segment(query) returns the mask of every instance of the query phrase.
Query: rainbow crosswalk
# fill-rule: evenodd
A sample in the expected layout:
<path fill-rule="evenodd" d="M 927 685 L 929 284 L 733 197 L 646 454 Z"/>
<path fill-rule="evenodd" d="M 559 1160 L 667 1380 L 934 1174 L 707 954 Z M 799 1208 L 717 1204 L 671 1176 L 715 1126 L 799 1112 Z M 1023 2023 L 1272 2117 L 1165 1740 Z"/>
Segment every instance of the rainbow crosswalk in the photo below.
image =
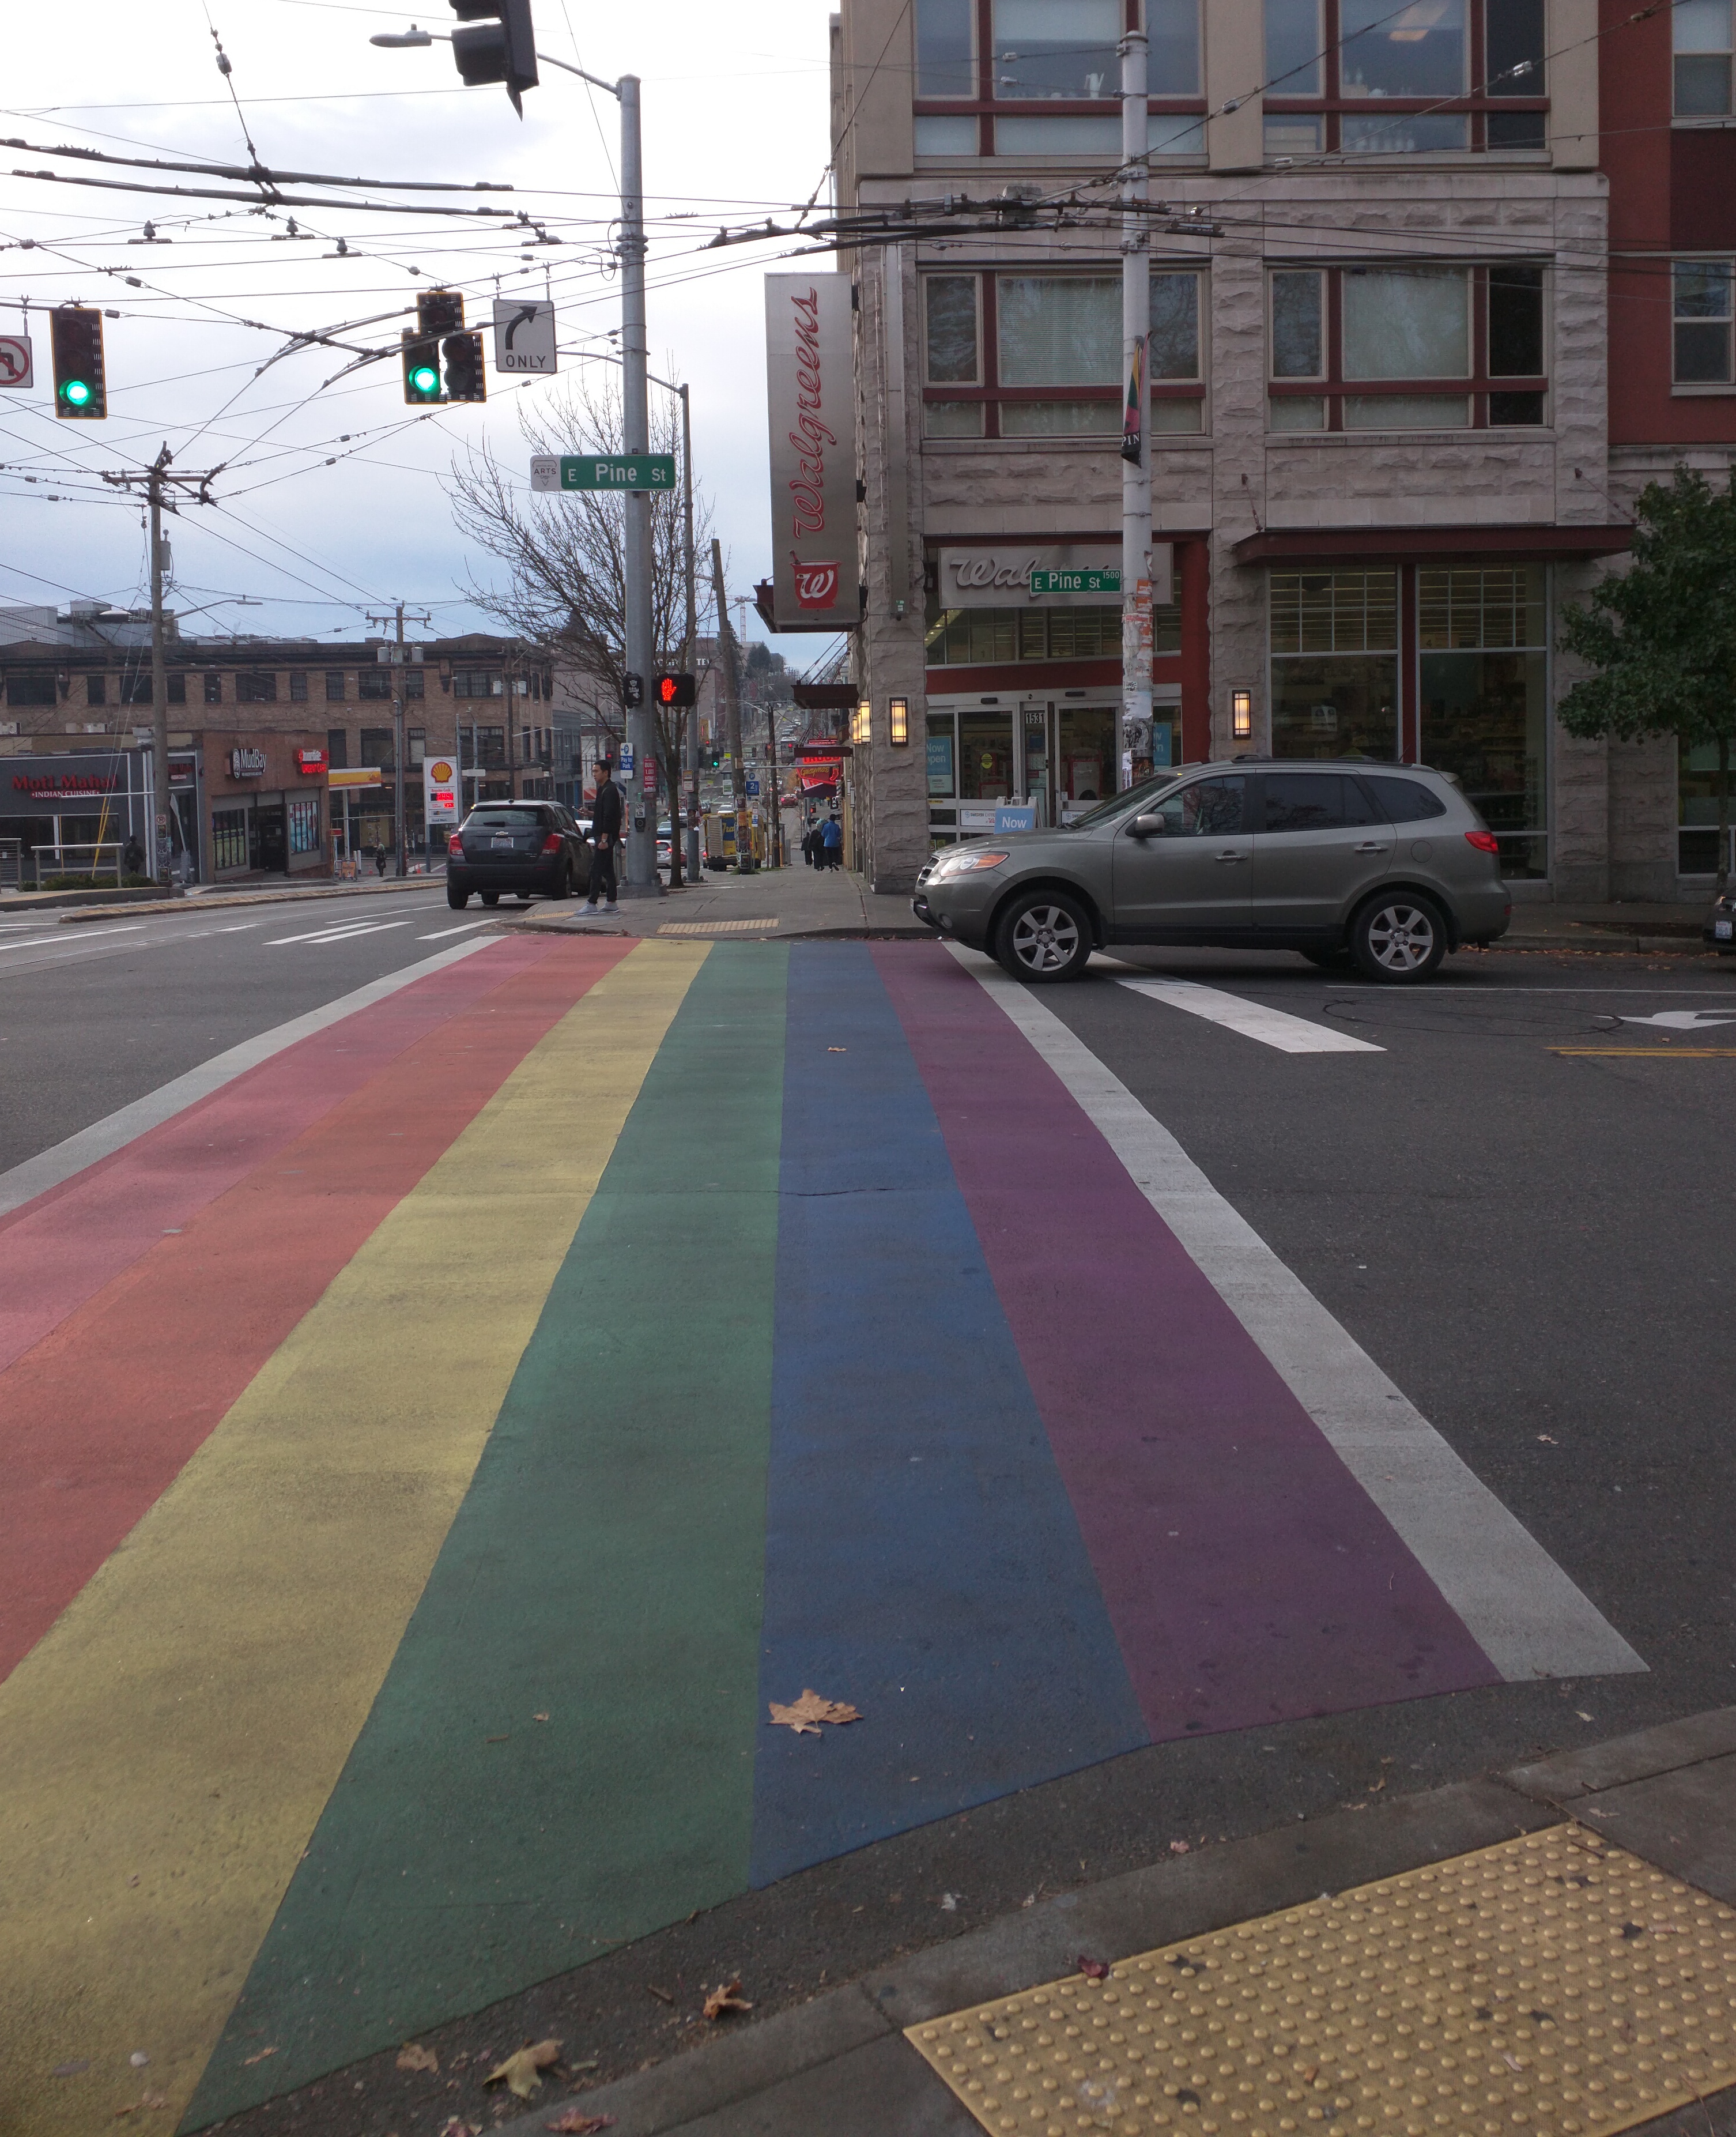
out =
<path fill-rule="evenodd" d="M 0 1219 L 0 1421 L 7 1546 L 0 1580 L 0 2133 L 82 2137 L 137 2094 L 134 2048 L 191 2130 L 732 1896 L 871 1841 L 1152 1741 L 1497 1682 L 1503 1672 L 1132 1175 L 1101 1122 L 1008 1007 L 939 944 L 803 945 L 494 939 L 287 1047 Z M 865 1717 L 818 1740 L 766 1726 L 766 1706 L 815 1686 Z"/>

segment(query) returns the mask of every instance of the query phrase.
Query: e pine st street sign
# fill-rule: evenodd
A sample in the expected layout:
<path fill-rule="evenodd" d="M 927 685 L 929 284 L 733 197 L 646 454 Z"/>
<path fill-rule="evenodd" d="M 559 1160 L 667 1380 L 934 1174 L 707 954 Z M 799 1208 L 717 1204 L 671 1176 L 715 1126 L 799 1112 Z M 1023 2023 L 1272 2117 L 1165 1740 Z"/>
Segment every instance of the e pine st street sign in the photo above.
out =
<path fill-rule="evenodd" d="M 676 485 L 676 462 L 674 455 L 643 454 L 615 455 L 534 455 L 531 463 L 531 485 L 533 491 L 562 490 L 673 492 Z"/>

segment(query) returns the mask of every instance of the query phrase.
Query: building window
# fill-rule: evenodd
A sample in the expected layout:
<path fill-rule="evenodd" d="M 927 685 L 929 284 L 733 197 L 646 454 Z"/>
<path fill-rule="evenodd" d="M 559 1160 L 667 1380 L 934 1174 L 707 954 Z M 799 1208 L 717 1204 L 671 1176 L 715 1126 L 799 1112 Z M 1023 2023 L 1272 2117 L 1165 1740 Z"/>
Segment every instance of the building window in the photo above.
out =
<path fill-rule="evenodd" d="M 221 873 L 246 869 L 249 859 L 247 811 L 244 808 L 214 811 L 212 818 L 212 837 L 214 873 Z"/>
<path fill-rule="evenodd" d="M 979 387 L 983 383 L 979 313 L 979 278 L 974 275 L 935 274 L 923 277 L 926 382 L 930 387 Z M 985 409 L 981 400 L 964 401 L 930 397 L 925 400 L 925 432 L 931 436 L 982 436 Z"/>
<path fill-rule="evenodd" d="M 406 729 L 406 752 L 408 762 L 414 767 L 421 767 L 424 761 L 425 752 L 425 729 L 421 727 L 411 727 Z"/>
<path fill-rule="evenodd" d="M 459 698 L 471 699 L 496 697 L 503 694 L 503 681 L 499 674 L 489 671 L 470 671 L 457 670 L 453 675 L 453 692 Z"/>
<path fill-rule="evenodd" d="M 929 666 L 1004 664 L 1010 662 L 1102 660 L 1121 661 L 1121 611 L 1113 606 L 941 609 L 936 603 L 928 611 L 926 660 Z M 1178 602 L 1153 607 L 1154 652 L 1160 654 L 1178 653 L 1181 644 L 1181 609 Z"/>
<path fill-rule="evenodd" d="M 308 678 L 306 671 L 290 671 L 289 677 L 289 697 L 291 702 L 305 703 L 309 695 Z"/>
<path fill-rule="evenodd" d="M 1356 431 L 1536 426 L 1545 421 L 1544 279 L 1542 267 L 1514 262 L 1496 267 L 1418 267 L 1278 270 L 1269 277 L 1270 424 L 1274 431 Z"/>
<path fill-rule="evenodd" d="M 345 671 L 326 671 L 324 677 L 325 699 L 328 703 L 344 703 L 346 693 L 346 682 Z"/>
<path fill-rule="evenodd" d="M 203 677 L 203 701 L 207 705 L 219 704 L 222 702 L 221 674 L 217 673 L 207 673 Z"/>
<path fill-rule="evenodd" d="M 90 673 L 85 676 L 85 694 L 87 706 L 101 707 L 106 703 L 105 676 L 100 673 Z"/>
<path fill-rule="evenodd" d="M 1004 275 L 925 276 L 925 430 L 929 436 L 1101 435 L 1118 432 L 1121 421 L 1120 279 L 1095 275 Z"/>
<path fill-rule="evenodd" d="M 392 694 L 391 669 L 384 665 L 358 671 L 358 696 L 364 700 L 389 699 Z"/>
<path fill-rule="evenodd" d="M 1395 11 L 1388 0 L 1265 0 L 1265 148 L 1273 160 L 1325 153 L 1360 156 L 1412 154 L 1477 149 L 1500 153 L 1544 148 L 1547 110 L 1544 0 L 1415 0 Z"/>
<path fill-rule="evenodd" d="M 403 697 L 406 701 L 423 699 L 425 694 L 425 676 L 423 669 L 419 665 L 407 665 L 401 671 L 403 677 Z"/>
<path fill-rule="evenodd" d="M 327 752 L 328 770 L 348 769 L 348 730 L 339 728 L 327 730 Z"/>
<path fill-rule="evenodd" d="M 1396 571 L 1273 572 L 1269 584 L 1272 747 L 1274 757 L 1332 758 L 1356 755 L 1390 762 L 1398 757 L 1398 594 Z"/>
<path fill-rule="evenodd" d="M 53 706 L 58 702 L 56 684 L 52 674 L 20 673 L 9 675 L 7 679 L 6 698 L 8 707 Z"/>
<path fill-rule="evenodd" d="M 1178 270 L 1154 266 L 1150 277 L 1150 302 L 1147 361 L 1150 400 L 1150 424 L 1153 436 L 1199 433 L 1204 426 L 1204 392 L 1201 354 L 1201 324 L 1204 275 L 1195 270 Z"/>
<path fill-rule="evenodd" d="M 148 671 L 117 678 L 117 702 L 125 705 L 143 707 L 153 704 L 153 679 Z M 187 700 L 187 679 L 184 672 L 171 672 L 165 676 L 166 703 L 183 705 Z"/>
<path fill-rule="evenodd" d="M 1494 567 L 1418 568 L 1419 760 L 1453 776 L 1501 842 L 1501 872 L 1505 878 L 1541 878 L 1548 873 L 1544 773 L 1548 729 L 1548 609 L 1546 572 L 1540 565 Z"/>
<path fill-rule="evenodd" d="M 313 796 L 289 797 L 287 806 L 289 851 L 293 855 L 319 853 L 320 843 L 318 797 Z"/>
<path fill-rule="evenodd" d="M 362 766 L 385 769 L 393 767 L 395 762 L 392 733 L 389 728 L 363 728 L 360 734 L 360 762 Z"/>
<path fill-rule="evenodd" d="M 1119 159 L 1121 144 L 1118 43 L 1126 27 L 1122 0 L 916 0 L 915 146 L 918 156 L 1023 155 Z M 1148 146 L 1153 155 L 1193 158 L 1204 154 L 1204 109 L 1201 95 L 1200 0 L 1147 0 Z"/>
<path fill-rule="evenodd" d="M 240 671 L 235 676 L 236 700 L 239 703 L 262 703 L 276 702 L 276 677 L 275 674 L 253 671 Z"/>
<path fill-rule="evenodd" d="M 1674 60 L 1674 110 L 1678 117 L 1721 117 L 1732 113 L 1733 0 L 1675 0 L 1671 12 Z"/>
<path fill-rule="evenodd" d="M 1673 263 L 1673 376 L 1677 385 L 1730 385 L 1733 382 L 1733 263 L 1729 260 L 1678 260 Z"/>
<path fill-rule="evenodd" d="M 1719 768 L 1717 744 L 1712 742 L 1691 749 L 1678 745 L 1679 842 L 1677 869 L 1681 875 L 1714 875 L 1718 868 Z"/>

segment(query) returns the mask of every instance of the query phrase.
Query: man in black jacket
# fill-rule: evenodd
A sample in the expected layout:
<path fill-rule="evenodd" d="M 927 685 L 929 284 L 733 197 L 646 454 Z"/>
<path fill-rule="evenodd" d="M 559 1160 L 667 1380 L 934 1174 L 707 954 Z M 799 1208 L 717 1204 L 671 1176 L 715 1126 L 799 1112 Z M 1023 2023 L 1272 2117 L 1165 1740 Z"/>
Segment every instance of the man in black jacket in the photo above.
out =
<path fill-rule="evenodd" d="M 587 891 L 586 913 L 597 913 L 600 889 L 603 894 L 602 912 L 606 915 L 618 914 L 615 856 L 624 821 L 625 810 L 621 790 L 613 782 L 611 763 L 605 759 L 597 762 L 595 806 L 592 814 L 593 849 Z"/>

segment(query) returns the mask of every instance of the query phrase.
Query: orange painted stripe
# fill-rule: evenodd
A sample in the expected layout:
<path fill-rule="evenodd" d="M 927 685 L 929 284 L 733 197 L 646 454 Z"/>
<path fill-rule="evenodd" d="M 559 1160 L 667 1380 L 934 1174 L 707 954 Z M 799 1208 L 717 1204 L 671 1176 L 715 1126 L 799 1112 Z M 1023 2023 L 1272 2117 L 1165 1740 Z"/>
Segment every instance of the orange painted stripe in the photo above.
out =
<path fill-rule="evenodd" d="M 343 1267 L 555 1024 L 634 945 L 613 938 L 565 945 L 405 1051 L 386 1073 L 350 1096 L 109 1283 L 0 1375 L 0 1521 L 9 1541 L 0 1571 L 0 1678 L 12 1670 L 152 1505 Z M 429 1372 L 438 1373 L 441 1345 L 464 1340 L 462 1330 L 429 1331 Z"/>

